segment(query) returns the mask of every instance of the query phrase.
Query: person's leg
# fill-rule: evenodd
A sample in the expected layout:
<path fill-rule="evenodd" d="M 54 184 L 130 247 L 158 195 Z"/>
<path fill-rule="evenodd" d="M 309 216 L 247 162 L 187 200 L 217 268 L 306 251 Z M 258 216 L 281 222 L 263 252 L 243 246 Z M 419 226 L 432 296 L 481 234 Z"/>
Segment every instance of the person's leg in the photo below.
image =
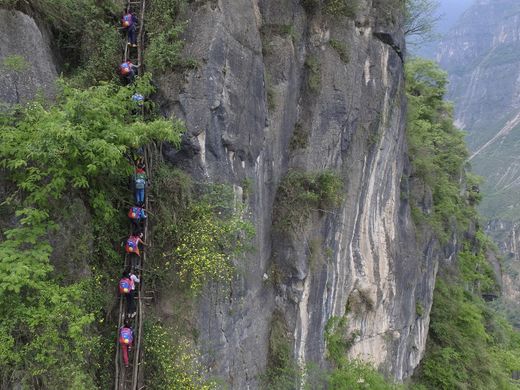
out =
<path fill-rule="evenodd" d="M 132 301 L 131 303 L 132 297 L 130 296 L 131 294 L 131 292 L 126 294 L 126 314 L 127 318 L 132 312 Z"/>
<path fill-rule="evenodd" d="M 145 189 L 138 189 L 138 204 L 144 204 L 145 194 Z"/>
<path fill-rule="evenodd" d="M 124 344 L 121 345 L 122 349 L 123 360 L 125 367 L 128 367 L 128 346 Z"/>
<path fill-rule="evenodd" d="M 128 40 L 130 44 L 135 45 L 136 45 L 136 29 L 134 24 L 132 24 L 128 30 Z"/>
<path fill-rule="evenodd" d="M 131 316 L 136 312 L 135 294 L 135 290 L 131 290 L 129 294 L 128 295 L 128 302 L 129 302 L 127 314 Z"/>
<path fill-rule="evenodd" d="M 135 270 L 135 269 L 140 267 L 140 256 L 138 254 L 134 253 L 133 255 L 132 253 L 131 264 L 131 268 Z"/>

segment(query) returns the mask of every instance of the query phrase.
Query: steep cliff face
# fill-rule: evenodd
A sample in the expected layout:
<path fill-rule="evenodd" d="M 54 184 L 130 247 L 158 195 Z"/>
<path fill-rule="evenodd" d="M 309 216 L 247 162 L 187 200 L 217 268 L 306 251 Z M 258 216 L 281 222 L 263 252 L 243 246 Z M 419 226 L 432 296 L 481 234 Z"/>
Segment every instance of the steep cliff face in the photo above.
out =
<path fill-rule="evenodd" d="M 0 76 L 0 101 L 9 104 L 25 102 L 35 97 L 38 92 L 48 97 L 53 95 L 54 81 L 57 76 L 56 68 L 52 56 L 49 39 L 39 28 L 31 17 L 18 11 L 0 9 L 0 65 L 1 69 Z"/>
<path fill-rule="evenodd" d="M 520 9 L 517 2 L 510 0 L 491 1 L 479 0 L 464 14 L 457 25 L 440 45 L 438 59 L 441 64 L 450 74 L 450 99 L 454 101 L 457 125 L 468 132 L 468 143 L 472 151 L 471 161 L 476 173 L 486 178 L 486 183 L 483 187 L 485 194 L 481 209 L 485 215 L 491 218 L 503 218 L 509 220 L 518 218 L 518 201 L 513 194 L 518 190 L 519 172 L 515 149 L 518 142 L 518 128 L 520 124 L 519 75 L 520 49 L 520 36 L 518 29 L 520 18 Z"/>
<path fill-rule="evenodd" d="M 166 151 L 168 159 L 201 179 L 234 184 L 237 198 L 245 200 L 256 228 L 255 252 L 246 259 L 236 260 L 240 275 L 229 291 L 223 286 L 208 287 L 197 308 L 198 338 L 205 362 L 213 374 L 224 377 L 233 388 L 259 388 L 259 377 L 268 363 L 270 331 L 276 322 L 282 322 L 295 359 L 302 365 L 313 362 L 326 367 L 324 329 L 330 317 L 347 315 L 352 344 L 350 354 L 371 361 L 399 381 L 409 376 L 423 355 L 437 263 L 433 244 L 417 245 L 406 198 L 407 186 L 401 182 L 406 159 L 403 77 L 403 37 L 397 9 L 383 2 L 362 1 L 354 17 L 326 14 L 317 7 L 304 9 L 299 1 L 225 1 L 193 2 L 187 12 L 186 55 L 199 61 L 198 70 L 162 77 L 158 82 L 163 113 L 176 115 L 185 120 L 188 130 L 181 152 Z M 281 231 L 272 225 L 278 185 L 290 168 L 314 173 L 332 169 L 344 182 L 343 202 L 338 209 L 328 212 L 316 210 L 297 229 Z M 415 312 L 419 304 L 425 313 Z M 160 305 L 175 305 L 170 301 Z"/>

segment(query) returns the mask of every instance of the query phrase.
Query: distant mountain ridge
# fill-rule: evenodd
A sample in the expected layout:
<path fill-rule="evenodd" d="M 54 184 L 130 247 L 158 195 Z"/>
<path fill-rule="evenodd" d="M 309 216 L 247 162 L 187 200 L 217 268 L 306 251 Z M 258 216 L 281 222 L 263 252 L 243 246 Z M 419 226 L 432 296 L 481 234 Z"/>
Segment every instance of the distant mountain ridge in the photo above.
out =
<path fill-rule="evenodd" d="M 487 182 L 483 185 L 484 199 L 481 210 L 488 218 L 499 218 L 512 221 L 520 218 L 520 197 L 516 195 L 520 187 L 520 161 L 517 156 L 520 145 L 520 3 L 515 0 L 479 0 L 461 16 L 457 24 L 439 45 L 437 60 L 450 75 L 449 99 L 454 102 L 456 122 L 458 126 L 468 132 L 467 142 L 472 152 L 471 162 L 476 173 L 484 177 Z"/>

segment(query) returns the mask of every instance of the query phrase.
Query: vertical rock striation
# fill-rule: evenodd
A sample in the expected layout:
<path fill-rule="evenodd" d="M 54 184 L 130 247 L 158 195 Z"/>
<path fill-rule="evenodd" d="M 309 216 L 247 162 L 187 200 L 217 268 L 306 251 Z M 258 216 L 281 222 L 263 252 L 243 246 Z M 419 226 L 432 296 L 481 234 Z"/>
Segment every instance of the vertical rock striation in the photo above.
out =
<path fill-rule="evenodd" d="M 330 317 L 348 315 L 348 331 L 353 341 L 350 354 L 372 362 L 397 381 L 409 378 L 424 352 L 438 255 L 432 238 L 423 245 L 417 243 L 407 201 L 408 185 L 402 178 L 406 163 L 403 57 L 404 41 L 398 10 L 384 2 L 362 0 L 355 17 L 328 14 L 317 8 L 305 10 L 298 1 L 244 0 L 193 2 L 187 11 L 186 54 L 200 63 L 198 70 L 164 76 L 158 81 L 163 112 L 174 113 L 186 121 L 188 131 L 180 152 L 166 151 L 167 158 L 200 179 L 231 183 L 248 206 L 257 230 L 254 254 L 237 262 L 240 274 L 230 291 L 217 285 L 207 289 L 197 310 L 199 341 L 205 361 L 213 374 L 224 377 L 233 389 L 258 388 L 268 360 L 270 331 L 273 321 L 283 321 L 296 360 L 303 365 L 310 362 L 326 367 L 325 327 Z M 278 185 L 290 168 L 313 173 L 332 169 L 344 182 L 343 202 L 338 209 L 328 212 L 317 210 L 297 229 L 282 232 L 272 225 Z M 242 193 L 245 180 L 252 182 L 249 196 Z"/>

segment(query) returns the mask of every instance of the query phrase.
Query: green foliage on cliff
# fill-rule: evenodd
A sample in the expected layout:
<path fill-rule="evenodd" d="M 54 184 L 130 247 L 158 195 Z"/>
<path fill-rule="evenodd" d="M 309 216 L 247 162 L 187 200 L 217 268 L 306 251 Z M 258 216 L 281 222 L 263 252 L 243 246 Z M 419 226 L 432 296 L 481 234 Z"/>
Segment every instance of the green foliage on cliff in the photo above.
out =
<path fill-rule="evenodd" d="M 65 73 L 75 75 L 75 84 L 80 85 L 93 85 L 102 80 L 109 80 L 113 78 L 115 69 L 119 62 L 123 39 L 117 29 L 118 17 L 122 10 L 116 2 L 111 0 L 33 0 L 29 2 L 22 0 L 0 0 L 0 7 L 18 9 L 30 15 L 35 15 L 37 19 L 44 22 L 50 29 L 56 48 L 66 60 L 63 67 Z"/>
<path fill-rule="evenodd" d="M 433 227 L 438 238 L 445 242 L 451 238 L 452 232 L 457 232 L 461 235 L 466 231 L 471 221 L 476 218 L 476 210 L 472 207 L 468 207 L 466 196 L 461 196 L 461 181 L 464 176 L 465 163 L 468 154 L 464 140 L 464 134 L 453 125 L 452 105 L 442 99 L 446 92 L 447 74 L 430 61 L 419 59 L 415 59 L 406 64 L 407 81 L 408 107 L 408 128 L 407 132 L 410 158 L 413 167 L 412 178 L 418 178 L 431 189 L 433 198 L 433 210 L 420 211 L 417 206 L 420 202 L 419 195 L 412 192 L 412 205 L 417 222 L 425 223 Z"/>
<path fill-rule="evenodd" d="M 520 370 L 520 336 L 505 319 L 493 311 L 477 295 L 469 293 L 458 281 L 446 281 L 438 278 L 432 310 L 427 353 L 418 372 L 418 382 L 430 389 L 452 389 L 456 388 L 487 389 L 509 389 L 518 388 L 510 382 L 512 370 Z"/>
<path fill-rule="evenodd" d="M 421 196 L 412 192 L 411 203 L 415 210 L 415 219 L 419 226 L 432 228 L 442 243 L 447 243 L 450 238 L 457 237 L 462 241 L 462 246 L 452 264 L 443 264 L 436 285 L 434 296 L 426 355 L 413 381 L 428 389 L 501 389 L 518 388 L 511 381 L 512 370 L 520 370 L 520 336 L 500 314 L 492 310 L 481 298 L 482 294 L 497 294 L 498 289 L 493 271 L 485 256 L 491 248 L 489 241 L 477 226 L 475 233 L 467 234 L 471 226 L 476 224 L 477 218 L 475 208 L 480 196 L 474 189 L 475 177 L 465 174 L 465 160 L 468 156 L 461 133 L 452 125 L 453 119 L 451 105 L 443 101 L 447 79 L 446 74 L 430 61 L 417 59 L 407 63 L 407 89 L 409 106 L 408 137 L 413 180 L 421 182 L 431 189 L 433 197 L 432 210 L 423 210 L 419 207 Z"/>
<path fill-rule="evenodd" d="M 131 114 L 134 107 L 130 98 L 136 87 L 144 95 L 153 92 L 148 78 L 143 78 L 132 88 L 122 88 L 110 83 L 80 91 L 61 81 L 61 91 L 55 105 L 47 107 L 36 101 L 23 108 L 16 108 L 0 117 L 0 166 L 3 176 L 12 184 L 3 205 L 16 213 L 16 217 L 2 227 L 0 238 L 0 335 L 1 342 L 0 365 L 1 380 L 8 386 L 13 381 L 21 383 L 24 388 L 93 388 L 97 377 L 102 381 L 97 365 L 88 362 L 102 360 L 104 342 L 94 335 L 96 324 L 102 323 L 104 318 L 101 311 L 105 296 L 102 291 L 112 275 L 98 274 L 95 265 L 103 264 L 103 268 L 110 270 L 113 261 L 117 266 L 118 256 L 104 236 L 117 230 L 119 201 L 129 192 L 123 181 L 132 171 L 125 154 L 132 148 L 156 140 L 179 143 L 182 124 L 160 119 L 144 122 Z M 57 228 L 56 221 L 60 218 L 67 200 L 77 196 L 89 207 L 94 219 L 94 240 L 91 244 L 91 259 L 82 259 L 90 264 L 94 273 L 92 277 L 73 275 L 70 279 L 55 272 L 51 260 L 51 254 L 60 258 L 75 257 L 74 253 L 54 253 L 50 238 Z"/>
<path fill-rule="evenodd" d="M 146 15 L 146 27 L 148 39 L 146 54 L 146 66 L 156 75 L 177 68 L 195 68 L 198 66 L 197 62 L 182 55 L 182 51 L 185 44 L 182 34 L 187 24 L 187 21 L 179 21 L 179 16 L 187 4 L 187 0 L 157 0 L 147 4 Z"/>
<path fill-rule="evenodd" d="M 145 380 L 147 388 L 159 390 L 208 390 L 216 388 L 215 383 L 205 380 L 202 371 L 201 365 L 197 363 L 198 357 L 192 352 L 195 348 L 191 344 L 189 340 L 177 334 L 167 327 L 152 320 L 145 322 L 144 331 L 144 347 L 146 351 L 146 358 L 144 361 L 146 372 Z"/>
<path fill-rule="evenodd" d="M 275 225 L 280 229 L 285 228 L 296 228 L 301 226 L 307 219 L 313 211 L 324 212 L 331 212 L 334 208 L 338 207 L 342 199 L 343 184 L 340 177 L 333 172 L 328 171 L 317 173 L 308 173 L 297 171 L 289 171 L 280 184 L 278 189 L 273 212 L 273 217 Z"/>
<path fill-rule="evenodd" d="M 307 13 L 314 13 L 321 9 L 325 15 L 338 16 L 342 16 L 351 18 L 355 17 L 357 11 L 359 6 L 359 0 L 302 0 L 302 5 Z"/>
<path fill-rule="evenodd" d="M 347 356 L 348 351 L 351 347 L 354 340 L 357 335 L 356 333 L 349 334 L 347 326 L 347 317 L 331 317 L 328 321 L 325 330 L 325 339 L 327 347 L 328 358 L 334 366 L 328 377 L 328 389 L 333 389 L 338 390 L 345 389 L 360 390 L 364 389 L 387 390 L 394 390 L 400 387 L 391 384 L 369 364 L 358 360 L 349 359 Z"/>
<path fill-rule="evenodd" d="M 194 183 L 188 175 L 165 165 L 159 165 L 154 173 L 156 185 L 154 191 L 158 200 L 156 222 L 154 237 L 157 242 L 152 259 L 153 276 L 157 283 L 164 283 L 165 271 L 174 270 L 178 278 L 176 282 L 196 293 L 209 281 L 230 282 L 237 271 L 233 261 L 243 255 L 249 248 L 254 232 L 253 224 L 248 221 L 240 201 L 236 200 L 231 186 L 222 184 Z"/>

